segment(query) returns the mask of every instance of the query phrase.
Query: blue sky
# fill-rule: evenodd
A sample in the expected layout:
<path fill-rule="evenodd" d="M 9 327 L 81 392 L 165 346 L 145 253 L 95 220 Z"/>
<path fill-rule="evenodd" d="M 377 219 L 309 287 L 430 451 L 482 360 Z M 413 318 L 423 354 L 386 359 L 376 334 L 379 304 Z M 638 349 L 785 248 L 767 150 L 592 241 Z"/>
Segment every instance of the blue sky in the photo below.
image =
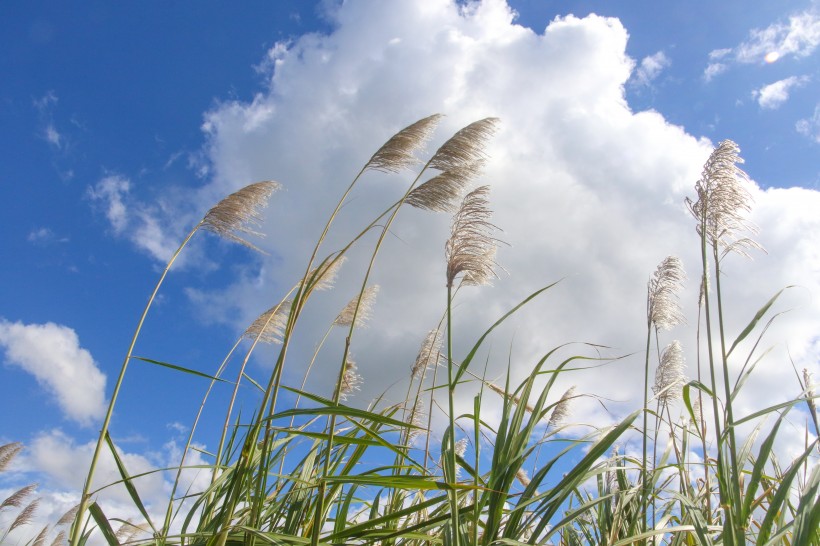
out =
<path fill-rule="evenodd" d="M 818 373 L 820 310 L 820 5 L 815 1 L 749 2 L 522 2 L 456 5 L 434 0 L 416 3 L 211 2 L 185 3 L 4 3 L 0 9 L 0 197 L 4 203 L 0 239 L 5 265 L 0 271 L 0 442 L 21 441 L 32 446 L 22 469 L 38 475 L 45 492 L 72 494 L 77 481 L 48 455 L 52 447 L 82 464 L 144 302 L 170 252 L 213 202 L 250 182 L 274 177 L 286 188 L 271 199 L 262 256 L 201 233 L 165 285 L 135 353 L 211 372 L 252 318 L 275 302 L 294 279 L 333 201 L 373 151 L 401 127 L 437 111 L 447 115 L 435 142 L 474 119 L 492 115 L 503 119 L 488 168 L 500 224 L 511 247 L 499 256 L 508 273 L 482 295 L 465 295 L 463 331 L 474 332 L 527 291 L 565 276 L 570 279 L 553 300 L 524 317 L 496 345 L 505 349 L 514 336 L 522 376 L 546 326 L 550 343 L 575 339 L 609 343 L 627 352 L 640 348 L 644 282 L 655 266 L 668 253 L 680 254 L 696 279 L 694 231 L 682 206 L 712 145 L 726 138 L 739 142 L 759 207 L 752 215 L 768 253 L 732 263 L 738 325 L 782 285 L 800 285 L 784 306 L 796 309 L 779 329 L 798 365 Z M 399 378 L 383 361 L 399 353 L 408 361 L 440 310 L 440 255 L 449 219 L 409 212 L 395 228 L 395 248 L 386 250 L 377 276 L 384 300 L 357 353 L 366 384 L 359 396 L 361 404 Z M 178 445 L 204 384 L 135 362 L 129 373 L 112 427 L 114 437 L 138 465 L 166 463 L 163 453 Z M 331 314 L 350 297 L 356 274 L 340 278 L 337 297 L 321 304 L 293 360 L 305 359 Z M 798 393 L 790 367 L 771 367 L 750 388 L 750 400 Z M 612 377 L 635 376 L 606 394 L 624 403 L 637 399 L 638 364 L 614 375 L 576 381 L 587 393 L 613 386 Z M 358 214 L 371 214 L 396 186 L 373 178 L 340 225 L 353 228 Z M 270 354 L 263 350 L 251 365 L 263 377 Z M 585 418 L 601 417 L 591 403 L 577 411 Z M 411 279 L 400 280 L 410 266 L 419 267 Z M 320 373 L 314 388 L 328 388 Z"/>

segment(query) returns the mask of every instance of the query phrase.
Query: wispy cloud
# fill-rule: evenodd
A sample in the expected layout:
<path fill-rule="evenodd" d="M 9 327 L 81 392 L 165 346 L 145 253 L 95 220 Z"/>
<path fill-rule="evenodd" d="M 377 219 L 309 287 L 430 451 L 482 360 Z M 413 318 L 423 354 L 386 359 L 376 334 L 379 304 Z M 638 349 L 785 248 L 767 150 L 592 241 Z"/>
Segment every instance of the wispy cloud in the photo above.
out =
<path fill-rule="evenodd" d="M 650 86 L 654 80 L 658 77 L 663 70 L 671 65 L 671 61 L 662 50 L 656 53 L 643 58 L 638 66 L 632 79 L 633 84 L 642 87 Z"/>
<path fill-rule="evenodd" d="M 69 241 L 69 237 L 60 236 L 56 234 L 48 227 L 41 227 L 31 230 L 27 236 L 27 241 L 37 245 L 47 245 L 53 243 L 65 243 Z"/>
<path fill-rule="evenodd" d="M 726 70 L 731 63 L 749 64 L 754 63 L 762 64 L 775 62 L 785 57 L 804 58 L 814 53 L 820 43 L 820 11 L 815 7 L 789 17 L 787 21 L 776 22 L 765 28 L 751 30 L 747 39 L 733 48 L 713 50 L 709 56 L 709 62 L 704 73 L 704 79 L 708 81 Z"/>
<path fill-rule="evenodd" d="M 761 108 L 768 109 L 776 109 L 788 100 L 789 96 L 790 90 L 805 85 L 810 79 L 805 76 L 798 77 L 794 76 L 764 86 L 757 90 L 753 91 L 752 95 L 757 101 Z"/>
<path fill-rule="evenodd" d="M 41 386 L 55 397 L 55 401 L 63 411 L 66 417 L 84 425 L 90 425 L 103 416 L 105 409 L 105 377 L 88 351 L 81 347 L 76 332 L 71 328 L 49 322 L 45 324 L 24 324 L 20 322 L 10 322 L 0 317 L 0 345 L 5 351 L 7 364 L 16 366 L 33 375 Z"/>
<path fill-rule="evenodd" d="M 58 130 L 54 121 L 53 110 L 59 100 L 54 91 L 49 91 L 42 97 L 33 100 L 34 107 L 38 112 L 40 120 L 40 135 L 44 140 L 57 149 L 62 149 L 64 146 L 64 137 Z"/>
<path fill-rule="evenodd" d="M 805 136 L 814 140 L 815 142 L 820 143 L 820 103 L 815 108 L 813 113 L 810 117 L 799 120 L 796 124 L 796 130 Z"/>

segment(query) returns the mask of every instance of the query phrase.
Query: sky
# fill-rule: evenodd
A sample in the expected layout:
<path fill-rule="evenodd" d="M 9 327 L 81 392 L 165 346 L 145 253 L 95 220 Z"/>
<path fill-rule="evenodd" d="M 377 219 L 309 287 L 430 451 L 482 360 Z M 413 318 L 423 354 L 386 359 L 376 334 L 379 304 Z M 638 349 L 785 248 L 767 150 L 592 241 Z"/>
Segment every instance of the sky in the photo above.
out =
<path fill-rule="evenodd" d="M 19 440 L 27 447 L 10 471 L 0 476 L 0 496 L 31 480 L 39 483 L 41 521 L 54 521 L 76 502 L 96 435 L 138 318 L 166 262 L 193 225 L 221 198 L 254 181 L 275 180 L 282 184 L 265 211 L 258 253 L 201 231 L 174 266 L 147 320 L 135 353 L 212 374 L 252 319 L 277 302 L 302 273 L 326 218 L 351 180 L 376 149 L 401 128 L 436 112 L 445 115 L 427 148 L 427 157 L 456 130 L 485 116 L 501 119 L 480 184 L 490 184 L 494 224 L 500 227 L 499 278 L 489 287 L 465 288 L 457 297 L 454 328 L 456 354 L 463 353 L 496 318 L 535 289 L 561 281 L 493 336 L 487 355 L 489 378 L 521 381 L 544 352 L 570 340 L 608 345 L 610 356 L 634 354 L 590 373 L 576 372 L 558 384 L 578 387 L 575 422 L 606 424 L 641 404 L 646 282 L 664 256 L 679 255 L 689 276 L 680 299 L 689 323 L 661 336 L 662 345 L 678 338 L 686 350 L 689 376 L 695 373 L 699 248 L 692 218 L 685 207 L 710 151 L 725 138 L 739 143 L 754 202 L 750 216 L 765 252 L 754 252 L 751 260 L 732 255 L 725 263 L 728 331 L 737 333 L 776 291 L 788 285 L 761 346 L 771 347 L 737 402 L 742 414 L 800 395 L 794 368 L 820 375 L 820 7 L 817 1 L 747 2 L 546 1 L 286 2 L 199 3 L 197 11 L 182 3 L 3 3 L 0 7 L 0 200 L 0 243 L 5 259 L 0 278 L 0 444 Z M 367 329 L 358 334 L 352 350 L 364 383 L 351 402 L 363 405 L 382 392 L 399 401 L 418 347 L 445 309 L 444 245 L 451 224 L 449 215 L 403 208 L 372 273 L 381 288 Z M 207 382 L 140 362 L 131 363 L 110 429 L 132 472 L 174 464 Z M 335 287 L 311 303 L 285 373 L 286 384 L 298 385 L 315 346 L 339 309 L 358 291 L 372 239 L 365 239 L 341 271 Z M 406 190 L 413 173 L 368 174 L 361 180 L 323 249 L 336 250 Z M 341 334 L 333 337 L 319 356 L 309 389 L 328 395 Z M 787 454 L 801 445 L 806 410 L 797 407 L 780 449 Z M 264 379 L 275 352 L 261 347 L 250 361 L 250 375 Z M 148 501 L 160 503 L 170 484 L 156 474 L 142 485 Z M 198 441 L 212 447 L 219 411 L 213 410 Z M 112 511 L 128 510 L 111 492 Z M 215 394 L 214 407 L 228 399 L 224 390 Z M 472 393 L 458 400 L 468 408 Z"/>

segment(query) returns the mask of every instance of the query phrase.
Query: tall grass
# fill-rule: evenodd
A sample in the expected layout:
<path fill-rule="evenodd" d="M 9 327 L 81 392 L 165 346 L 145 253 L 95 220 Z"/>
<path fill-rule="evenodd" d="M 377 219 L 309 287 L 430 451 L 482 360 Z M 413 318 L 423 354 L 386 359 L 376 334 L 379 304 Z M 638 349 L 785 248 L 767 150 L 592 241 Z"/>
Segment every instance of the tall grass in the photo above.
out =
<path fill-rule="evenodd" d="M 130 475 L 109 433 L 110 418 L 148 312 L 175 259 L 198 230 L 203 228 L 253 247 L 238 235 L 248 233 L 277 184 L 254 184 L 219 202 L 189 234 L 164 270 L 140 318 L 115 386 L 71 531 L 70 544 L 77 546 L 98 535 L 110 544 L 204 545 L 307 544 L 449 545 L 534 544 L 588 545 L 681 544 L 820 544 L 819 471 L 816 463 L 817 439 L 807 441 L 804 453 L 784 464 L 773 455 L 778 431 L 791 407 L 805 403 L 817 428 L 813 392 L 808 379 L 798 380 L 795 399 L 748 415 L 736 415 L 735 401 L 758 360 L 756 341 L 746 355 L 739 355 L 744 340 L 759 341 L 778 293 L 736 334 L 725 331 L 722 261 L 758 248 L 745 215 L 751 205 L 735 143 L 722 142 L 708 160 L 689 207 L 695 220 L 701 254 L 702 305 L 696 342 L 704 344 L 704 379 L 684 380 L 679 342 L 662 349 L 660 332 L 684 321 L 676 295 L 684 279 L 681 262 L 672 256 L 663 261 L 649 281 L 643 405 L 613 425 L 572 436 L 568 415 L 577 391 L 556 391 L 560 376 L 607 363 L 594 345 L 564 344 L 550 350 L 533 363 L 530 375 L 518 385 L 488 382 L 477 361 L 490 334 L 532 300 L 545 296 L 555 283 L 526 296 L 481 332 L 467 354 L 458 354 L 453 343 L 453 317 L 461 290 L 476 290 L 495 276 L 495 237 L 486 185 L 470 190 L 486 159 L 484 148 L 498 120 L 482 119 L 457 132 L 424 162 L 417 157 L 441 118 L 434 114 L 398 132 L 368 160 L 338 200 L 292 289 L 249 326 L 213 374 L 146 358 L 141 360 L 182 373 L 210 378 L 211 384 L 194 420 L 162 522 L 157 517 L 160 508 L 143 503 L 137 476 Z M 375 292 L 370 277 L 393 221 L 405 206 L 454 214 L 442 264 L 447 299 L 441 302 L 441 322 L 429 332 L 411 369 L 405 399 L 398 402 L 379 397 L 364 408 L 347 401 L 359 380 L 352 354 Z M 285 367 L 311 370 L 327 334 L 307 363 L 288 353 L 306 309 L 318 291 L 329 288 L 336 271 L 354 247 L 366 245 L 371 231 L 376 233 L 359 291 L 328 328 L 346 328 L 344 344 L 336 357 L 335 384 L 330 396 L 306 391 L 307 374 L 299 389 L 283 383 Z M 413 171 L 412 181 L 394 203 L 368 221 L 340 250 L 324 254 L 324 243 L 345 203 L 365 171 L 396 172 Z M 220 387 L 231 390 L 218 443 L 205 469 L 210 478 L 204 489 L 179 492 L 202 409 L 213 405 L 209 394 Z M 127 540 L 115 531 L 94 483 L 95 468 L 104 450 L 112 455 L 135 511 L 143 517 Z M 266 379 L 253 380 L 245 367 L 260 342 L 275 348 L 274 367 Z M 240 384 L 259 392 L 259 403 L 250 413 L 237 414 L 234 407 Z M 434 408 L 446 397 L 446 426 L 441 433 L 430 429 Z M 472 410 L 456 415 L 455 395 L 466 390 L 475 393 Z M 640 433 L 640 456 L 630 455 L 614 447 L 632 439 Z M 754 423 L 764 439 L 740 438 L 737 427 Z M 489 404 L 502 408 L 497 421 L 486 421 L 483 410 Z M 224 379 L 232 360 L 240 361 L 231 381 Z M 739 376 L 729 374 L 733 361 L 745 363 Z M 299 401 L 288 408 L 281 404 L 285 392 Z M 700 410 L 712 406 L 708 426 Z M 773 416 L 774 426 L 763 429 L 765 417 Z"/>

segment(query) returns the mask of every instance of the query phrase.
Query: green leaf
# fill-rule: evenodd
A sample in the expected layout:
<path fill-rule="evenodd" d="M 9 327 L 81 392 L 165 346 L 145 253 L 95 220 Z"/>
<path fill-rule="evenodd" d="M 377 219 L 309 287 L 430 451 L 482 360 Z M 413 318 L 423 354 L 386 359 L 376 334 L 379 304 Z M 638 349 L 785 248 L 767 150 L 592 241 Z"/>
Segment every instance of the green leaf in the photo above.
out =
<path fill-rule="evenodd" d="M 726 354 L 727 358 L 738 344 L 750 334 L 760 320 L 783 292 L 787 289 L 791 288 L 791 286 L 787 286 L 776 293 L 763 307 L 759 309 L 752 320 L 734 341 Z"/>
<path fill-rule="evenodd" d="M 137 356 L 132 356 L 131 358 L 163 367 L 182 372 L 214 381 L 233 384 L 233 382 L 216 377 L 194 370 L 180 366 L 160 361 Z"/>
<path fill-rule="evenodd" d="M 120 546 L 115 533 L 111 527 L 109 521 L 98 504 L 94 502 L 92 502 L 88 509 L 99 528 L 109 546 Z"/>
<path fill-rule="evenodd" d="M 128 472 L 115 447 L 111 438 L 106 430 L 105 439 L 110 449 L 121 477 L 130 497 L 153 531 L 156 532 L 156 530 L 147 511 L 144 506 Z"/>

